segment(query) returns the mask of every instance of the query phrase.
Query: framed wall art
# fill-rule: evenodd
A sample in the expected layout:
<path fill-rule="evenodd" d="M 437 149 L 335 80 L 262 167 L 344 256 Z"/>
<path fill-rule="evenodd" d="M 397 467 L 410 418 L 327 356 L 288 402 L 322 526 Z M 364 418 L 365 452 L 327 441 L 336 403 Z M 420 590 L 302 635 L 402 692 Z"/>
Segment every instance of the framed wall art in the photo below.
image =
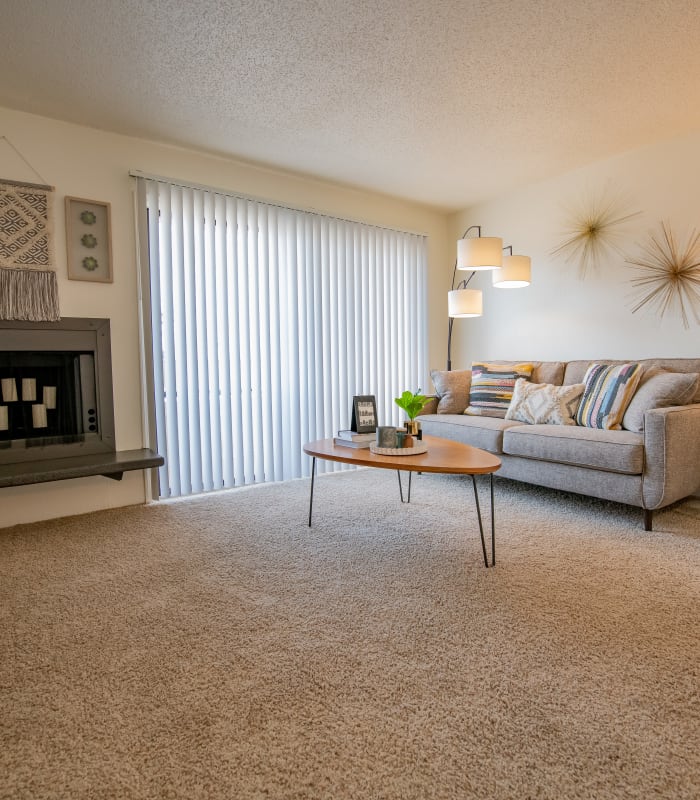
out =
<path fill-rule="evenodd" d="M 69 280 L 77 280 L 108 283 L 112 283 L 111 220 L 111 211 L 109 203 L 66 196 L 65 201 L 67 256 L 67 271 Z"/>

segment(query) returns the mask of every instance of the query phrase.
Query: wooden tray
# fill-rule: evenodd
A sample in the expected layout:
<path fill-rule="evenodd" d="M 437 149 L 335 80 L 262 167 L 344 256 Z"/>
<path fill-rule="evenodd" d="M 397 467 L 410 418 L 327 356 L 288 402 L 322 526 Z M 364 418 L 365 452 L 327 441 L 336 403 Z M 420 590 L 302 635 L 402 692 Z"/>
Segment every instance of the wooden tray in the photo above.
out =
<path fill-rule="evenodd" d="M 375 454 L 391 456 L 408 456 L 421 454 L 427 452 L 428 448 L 426 443 L 421 442 L 418 444 L 409 448 L 394 448 L 380 447 L 373 443 L 370 444 L 370 451 Z"/>

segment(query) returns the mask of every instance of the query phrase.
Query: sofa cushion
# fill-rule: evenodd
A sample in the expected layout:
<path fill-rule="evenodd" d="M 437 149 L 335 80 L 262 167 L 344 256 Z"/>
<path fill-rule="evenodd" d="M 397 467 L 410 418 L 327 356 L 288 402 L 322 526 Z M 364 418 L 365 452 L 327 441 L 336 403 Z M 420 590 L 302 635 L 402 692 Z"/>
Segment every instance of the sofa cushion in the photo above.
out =
<path fill-rule="evenodd" d="M 468 415 L 496 417 L 504 418 L 511 401 L 514 384 L 518 378 L 530 378 L 533 368 L 532 363 L 519 363 L 515 364 L 475 362 L 472 365 L 472 372 L 469 403 L 464 413 Z"/>
<path fill-rule="evenodd" d="M 698 373 L 683 373 L 667 372 L 659 367 L 650 367 L 642 376 L 640 383 L 625 412 L 622 423 L 624 429 L 642 433 L 644 429 L 644 415 L 649 409 L 685 405 L 691 402 L 695 396 L 699 377 Z"/>
<path fill-rule="evenodd" d="M 458 370 L 448 371 L 432 370 L 430 374 L 434 387 L 439 399 L 436 413 L 445 414 L 462 414 L 468 404 L 471 379 L 471 370 Z"/>
<path fill-rule="evenodd" d="M 521 423 L 490 417 L 473 417 L 462 415 L 435 414 L 420 417 L 421 426 L 424 434 L 442 437 L 483 449 L 496 454 L 501 454 L 503 450 L 503 437 L 504 431 Z"/>
<path fill-rule="evenodd" d="M 642 374 L 642 367 L 637 363 L 626 363 L 621 365 L 591 364 L 584 377 L 585 388 L 575 417 L 578 425 L 611 430 L 619 429 L 625 411 L 636 389 Z"/>
<path fill-rule="evenodd" d="M 700 373 L 700 358 L 651 358 L 638 360 L 645 371 L 652 367 L 659 367 L 667 371 L 683 373 L 692 372 Z M 572 361 L 568 362 L 564 371 L 563 384 L 581 383 L 588 368 L 593 363 L 604 363 L 615 365 L 629 362 L 631 359 L 624 360 L 608 359 L 593 359 Z M 692 403 L 700 403 L 700 382 L 696 390 Z M 542 383 L 542 379 L 533 375 L 532 379 Z"/>
<path fill-rule="evenodd" d="M 532 362 L 534 366 L 530 380 L 536 383 L 545 383 L 557 386 L 562 386 L 566 363 L 558 361 Z"/>
<path fill-rule="evenodd" d="M 575 425 L 574 415 L 578 407 L 579 401 L 584 389 L 584 384 L 575 384 L 567 386 L 556 386 L 546 383 L 532 383 L 523 379 L 518 379 L 515 384 L 511 403 L 506 414 L 506 419 L 515 420 L 530 424 L 542 424 Z"/>
<path fill-rule="evenodd" d="M 503 437 L 503 450 L 505 454 L 626 474 L 642 474 L 644 461 L 643 435 L 627 431 L 613 431 L 575 426 L 521 425 L 505 430 Z"/>

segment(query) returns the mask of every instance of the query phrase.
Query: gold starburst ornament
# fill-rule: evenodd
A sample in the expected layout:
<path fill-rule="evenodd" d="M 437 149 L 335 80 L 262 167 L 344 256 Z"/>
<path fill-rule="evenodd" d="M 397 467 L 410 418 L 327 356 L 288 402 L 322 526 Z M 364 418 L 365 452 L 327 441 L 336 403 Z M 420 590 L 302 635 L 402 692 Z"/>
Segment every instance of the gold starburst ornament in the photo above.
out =
<path fill-rule="evenodd" d="M 637 268 L 641 274 L 631 280 L 638 298 L 632 309 L 633 313 L 646 306 L 651 307 L 662 317 L 668 312 L 677 308 L 680 312 L 684 327 L 688 328 L 691 314 L 697 324 L 700 324 L 700 233 L 693 230 L 684 246 L 680 248 L 668 223 L 661 222 L 661 235 L 651 233 L 649 240 L 643 247 L 641 256 L 634 259 L 627 259 L 627 263 Z"/>
<path fill-rule="evenodd" d="M 624 257 L 620 243 L 625 223 L 642 212 L 627 213 L 620 198 L 603 195 L 588 201 L 580 208 L 571 212 L 564 232 L 565 238 L 560 245 L 549 252 L 554 256 L 563 255 L 567 263 L 573 262 L 577 264 L 580 277 L 584 278 L 592 271 L 599 271 L 605 257 L 609 257 L 613 254 Z"/>

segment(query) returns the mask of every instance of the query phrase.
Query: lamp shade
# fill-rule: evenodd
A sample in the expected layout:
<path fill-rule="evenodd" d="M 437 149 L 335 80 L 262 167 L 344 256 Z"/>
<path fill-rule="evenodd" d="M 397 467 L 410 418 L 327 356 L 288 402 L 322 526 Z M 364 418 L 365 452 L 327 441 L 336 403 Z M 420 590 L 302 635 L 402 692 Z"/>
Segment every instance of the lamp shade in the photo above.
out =
<path fill-rule="evenodd" d="M 448 313 L 449 317 L 472 317 L 481 316 L 483 312 L 482 290 L 473 289 L 459 289 L 448 292 Z"/>
<path fill-rule="evenodd" d="M 504 256 L 503 262 L 503 266 L 495 270 L 492 274 L 492 281 L 494 286 L 500 288 L 520 288 L 529 285 L 531 281 L 531 261 L 530 257 L 519 255 Z"/>
<path fill-rule="evenodd" d="M 502 252 L 503 248 L 502 239 L 498 237 L 479 237 L 460 238 L 457 243 L 457 268 L 461 270 L 481 270 L 494 269 L 502 265 Z"/>

